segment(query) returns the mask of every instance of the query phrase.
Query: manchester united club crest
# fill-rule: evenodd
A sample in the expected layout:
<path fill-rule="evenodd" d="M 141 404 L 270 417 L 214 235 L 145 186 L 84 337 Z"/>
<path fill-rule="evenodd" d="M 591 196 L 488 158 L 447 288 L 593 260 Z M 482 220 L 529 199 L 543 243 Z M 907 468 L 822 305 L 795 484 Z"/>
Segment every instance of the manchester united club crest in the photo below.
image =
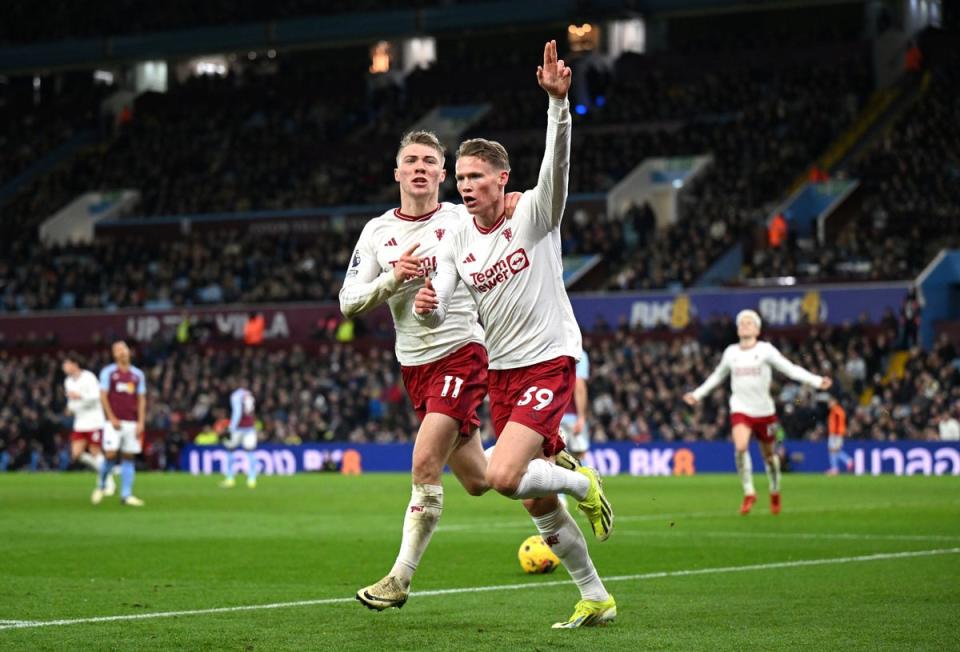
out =
<path fill-rule="evenodd" d="M 512 230 L 511 228 L 507 228 L 502 231 L 503 236 L 505 237 L 508 242 L 512 241 Z"/>
<path fill-rule="evenodd" d="M 443 237 L 445 233 L 445 229 L 440 228 L 435 230 L 435 234 L 439 242 Z"/>

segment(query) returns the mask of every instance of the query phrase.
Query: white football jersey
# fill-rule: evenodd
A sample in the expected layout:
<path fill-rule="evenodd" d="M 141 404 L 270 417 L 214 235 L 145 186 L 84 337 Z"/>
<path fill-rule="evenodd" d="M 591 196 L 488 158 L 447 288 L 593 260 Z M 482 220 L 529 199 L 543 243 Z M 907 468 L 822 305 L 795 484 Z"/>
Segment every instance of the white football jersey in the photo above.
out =
<path fill-rule="evenodd" d="M 724 351 L 720 363 L 702 385 L 693 391 L 694 397 L 700 400 L 719 385 L 727 375 L 731 375 L 731 386 L 730 409 L 731 413 L 740 413 L 753 417 L 764 417 L 776 414 L 775 405 L 770 393 L 772 367 L 794 380 L 816 387 L 820 386 L 822 378 L 790 362 L 770 342 L 758 341 L 755 346 L 748 349 L 742 349 L 739 344 L 730 345 Z"/>
<path fill-rule="evenodd" d="M 396 329 L 396 355 L 401 365 L 414 366 L 433 362 L 471 342 L 484 343 L 483 329 L 478 325 L 476 307 L 465 288 L 461 288 L 451 299 L 450 317 L 440 329 L 428 329 L 413 317 L 413 299 L 424 283 L 423 277 L 437 268 L 437 252 L 441 243 L 470 218 L 464 207 L 443 202 L 434 212 L 418 217 L 405 216 L 398 210 L 391 210 L 369 221 L 363 229 L 352 256 L 339 297 L 342 312 L 349 317 L 366 312 L 386 301 L 391 309 Z M 402 253 L 416 243 L 420 245 L 414 253 L 422 259 L 419 277 L 403 283 L 397 283 L 392 270 Z"/>
<path fill-rule="evenodd" d="M 569 356 L 579 360 L 582 351 L 580 331 L 564 286 L 561 250 L 560 225 L 567 194 L 570 154 L 570 118 L 568 101 L 550 99 L 545 153 L 536 187 L 523 193 L 511 221 L 503 217 L 489 229 L 481 228 L 471 216 L 440 250 L 434 284 L 439 304 L 438 310 L 416 317 L 431 327 L 448 323 L 452 304 L 450 298 L 459 295 L 461 284 L 466 286 L 477 305 L 485 333 L 490 368 L 498 370 L 520 368 L 562 356 Z"/>
<path fill-rule="evenodd" d="M 73 430 L 77 432 L 91 432 L 103 429 L 105 419 L 100 397 L 100 383 L 97 377 L 90 371 L 83 369 L 76 379 L 67 376 L 64 381 L 65 393 L 75 392 L 80 395 L 79 399 L 68 399 L 67 408 L 74 418 Z"/>

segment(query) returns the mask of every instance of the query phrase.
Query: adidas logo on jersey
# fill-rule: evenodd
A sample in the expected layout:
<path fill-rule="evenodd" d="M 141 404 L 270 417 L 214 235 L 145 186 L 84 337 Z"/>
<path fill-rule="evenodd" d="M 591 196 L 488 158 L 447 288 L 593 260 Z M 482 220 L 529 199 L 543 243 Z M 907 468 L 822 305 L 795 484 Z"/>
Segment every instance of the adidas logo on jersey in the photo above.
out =
<path fill-rule="evenodd" d="M 464 264 L 468 264 L 476 261 L 476 257 L 471 253 L 469 253 L 463 261 Z"/>
<path fill-rule="evenodd" d="M 388 247 L 397 246 L 398 244 L 396 238 L 392 238 L 386 242 L 384 246 Z"/>

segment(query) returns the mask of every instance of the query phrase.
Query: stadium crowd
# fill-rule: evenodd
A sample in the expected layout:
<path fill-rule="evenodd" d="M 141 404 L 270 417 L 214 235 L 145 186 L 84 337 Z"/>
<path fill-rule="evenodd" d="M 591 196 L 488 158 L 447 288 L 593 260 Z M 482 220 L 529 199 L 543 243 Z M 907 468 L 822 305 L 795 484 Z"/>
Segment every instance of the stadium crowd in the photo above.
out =
<path fill-rule="evenodd" d="M 920 84 L 918 101 L 905 108 L 894 126 L 839 175 L 861 181 L 859 213 L 837 234 L 825 242 L 803 247 L 796 240 L 788 239 L 783 248 L 766 250 L 753 264 L 752 276 L 760 277 L 793 276 L 803 280 L 872 280 L 915 277 L 940 249 L 960 246 L 960 92 L 960 48 L 956 40 L 926 39 L 932 62 L 928 81 Z"/>
<path fill-rule="evenodd" d="M 201 234 L 168 242 L 146 238 L 103 239 L 92 244 L 51 247 L 22 241 L 13 245 L 0 260 L 0 313 L 58 309 L 109 309 L 129 307 L 170 308 L 191 305 L 331 300 L 337 295 L 353 244 L 353 233 L 328 232 L 321 237 L 242 235 L 227 231 L 215 235 Z"/>
<path fill-rule="evenodd" d="M 138 101 L 134 118 L 115 134 L 23 190 L 5 210 L 20 228 L 20 237 L 4 238 L 6 259 L 41 262 L 47 277 L 110 276 L 121 280 L 98 282 L 123 285 L 126 277 L 102 273 L 133 256 L 110 243 L 43 252 L 34 242 L 36 224 L 75 196 L 89 189 L 139 187 L 142 195 L 140 210 L 147 215 L 291 208 L 386 199 L 396 193 L 390 174 L 396 135 L 440 99 L 416 88 L 446 88 L 437 82 L 455 74 L 441 64 L 413 75 L 396 108 L 379 101 L 351 104 L 364 95 L 364 53 L 355 50 L 331 71 L 320 56 L 283 59 L 277 74 L 192 78 L 166 95 L 147 94 Z M 569 218 L 564 229 L 565 253 L 603 253 L 612 276 L 607 285 L 611 289 L 661 288 L 678 283 L 688 286 L 724 251 L 783 189 L 850 119 L 864 85 L 864 63 L 855 57 L 842 66 L 795 63 L 743 71 L 715 71 L 705 79 L 692 79 L 678 72 L 666 75 L 643 56 L 624 54 L 616 64 L 607 104 L 577 118 L 570 186 L 573 192 L 607 191 L 647 155 L 691 155 L 711 151 L 715 160 L 708 173 L 682 194 L 679 222 L 658 234 L 643 208 L 589 220 Z M 205 302 L 189 295 L 204 287 L 219 285 L 221 295 L 252 297 L 247 281 L 237 292 L 219 277 L 216 263 L 193 271 L 193 287 L 167 287 L 172 280 L 153 274 L 152 296 L 84 284 L 82 300 L 52 288 L 27 290 L 11 271 L 0 275 L 0 298 L 6 311 L 78 306 L 136 306 L 151 302 Z M 511 150 L 514 171 L 510 188 L 532 186 L 542 153 L 540 128 L 503 134 Z M 530 115 L 531 126 L 542 120 L 542 97 L 514 108 L 519 92 L 506 93 L 475 132 L 487 134 Z M 185 242 L 170 250 L 155 243 L 129 247 L 156 266 L 177 268 L 182 248 L 204 246 Z M 302 292 L 297 287 L 279 283 L 270 300 L 331 299 L 329 282 L 319 279 L 326 291 Z M 504 79 L 529 80 L 529 69 L 517 57 L 506 61 Z M 312 268 L 323 277 L 342 273 L 343 249 L 327 264 Z M 238 257 L 257 257 L 259 241 L 240 241 Z M 481 70 L 496 54 L 483 49 L 470 61 Z M 653 103 L 642 89 L 651 84 L 668 100 Z M 452 102 L 466 91 L 451 83 L 448 97 Z M 349 154 L 342 159 L 324 157 L 324 150 Z M 308 250 L 315 245 L 307 241 L 295 245 Z"/>
<path fill-rule="evenodd" d="M 208 429 L 228 415 L 227 399 L 232 389 L 247 384 L 257 397 L 263 440 L 275 442 L 330 441 L 373 442 L 407 441 L 416 431 L 416 418 L 407 401 L 393 353 L 381 343 L 363 345 L 326 341 L 310 346 L 275 349 L 223 347 L 155 343 L 137 352 L 134 362 L 146 372 L 148 391 L 148 429 L 152 442 L 146 457 L 159 467 L 175 466 L 178 448 L 200 429 Z M 592 368 L 589 385 L 592 435 L 596 442 L 611 440 L 725 440 L 729 435 L 726 385 L 702 402 L 693 413 L 679 398 L 707 377 L 726 345 L 736 339 L 730 319 L 720 319 L 701 324 L 689 334 L 670 336 L 644 334 L 624 326 L 586 337 Z M 936 439 L 941 420 L 960 417 L 960 356 L 956 347 L 943 336 L 931 351 L 912 350 L 902 377 L 885 380 L 896 332 L 871 327 L 853 326 L 838 328 L 817 327 L 811 332 L 774 334 L 772 341 L 792 360 L 812 370 L 830 375 L 838 382 L 836 392 L 848 410 L 850 436 L 877 439 Z M 63 414 L 64 400 L 58 357 L 45 354 L 24 358 L 0 352 L 0 447 L 16 466 L 55 466 L 61 462 L 70 422 Z M 817 439 L 824 437 L 827 396 L 781 378 L 775 393 L 783 427 L 790 438 Z M 96 372 L 107 363 L 107 353 L 94 353 L 83 362 Z M 484 436 L 490 438 L 489 425 L 484 414 Z"/>

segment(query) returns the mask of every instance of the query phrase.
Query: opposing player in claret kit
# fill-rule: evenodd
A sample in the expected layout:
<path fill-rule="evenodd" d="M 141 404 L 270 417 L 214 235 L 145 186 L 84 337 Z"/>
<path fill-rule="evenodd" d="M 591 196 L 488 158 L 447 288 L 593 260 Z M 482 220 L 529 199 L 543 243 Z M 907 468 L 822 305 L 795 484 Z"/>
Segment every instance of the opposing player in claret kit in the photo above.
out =
<path fill-rule="evenodd" d="M 567 97 L 572 73 L 558 57 L 555 40 L 545 44 L 543 63 L 537 70 L 537 81 L 549 96 L 546 150 L 535 189 L 524 192 L 510 221 L 504 216 L 504 190 L 510 174 L 509 155 L 500 143 L 476 138 L 460 144 L 456 166 L 457 187 L 472 218 L 449 236 L 439 251 L 435 279 L 426 277 L 413 307 L 417 319 L 431 328 L 445 329 L 464 286 L 474 301 L 484 327 L 490 359 L 489 395 L 497 443 L 485 473 L 491 487 L 506 497 L 522 500 L 544 539 L 565 566 L 582 594 L 570 619 L 554 624 L 555 629 L 607 624 L 616 617 L 616 603 L 605 588 L 591 560 L 583 534 L 568 511 L 558 503 L 558 492 L 573 496 L 590 521 L 595 535 L 603 541 L 611 534 L 614 516 L 595 470 L 574 464 L 575 471 L 550 462 L 565 447 L 559 433 L 559 423 L 574 391 L 576 361 L 581 357 L 581 335 L 562 281 L 560 226 L 567 194 L 571 120 Z"/>
<path fill-rule="evenodd" d="M 121 503 L 127 506 L 142 507 L 145 502 L 132 494 L 135 477 L 134 457 L 142 452 L 145 433 L 146 395 L 146 378 L 142 370 L 132 365 L 130 349 L 124 341 L 115 341 L 111 348 L 114 362 L 100 371 L 101 401 L 106 418 L 102 441 L 106 460 L 100 471 L 100 481 L 91 498 L 93 504 L 99 504 L 103 498 L 107 479 L 119 457 L 121 469 Z"/>
<path fill-rule="evenodd" d="M 831 378 L 816 375 L 790 362 L 770 343 L 758 340 L 762 324 L 759 314 L 752 310 L 742 310 L 736 317 L 739 342 L 726 348 L 718 365 L 704 383 L 691 392 L 684 395 L 683 400 L 689 405 L 694 406 L 721 383 L 729 374 L 731 378 L 730 415 L 735 451 L 735 463 L 744 493 L 740 514 L 748 515 L 757 499 L 752 477 L 752 463 L 749 452 L 750 436 L 755 436 L 759 442 L 769 482 L 771 512 L 778 515 L 781 510 L 780 485 L 781 481 L 780 460 L 775 450 L 777 421 L 776 408 L 770 393 L 772 367 L 794 380 L 825 391 L 833 384 Z"/>
<path fill-rule="evenodd" d="M 470 495 L 480 496 L 490 488 L 485 476 L 487 462 L 478 433 L 480 422 L 477 411 L 487 393 L 487 355 L 474 304 L 465 289 L 453 297 L 450 320 L 441 329 L 429 330 L 412 316 L 413 298 L 422 283 L 418 281 L 436 268 L 436 252 L 441 242 L 469 217 L 463 206 L 439 202 L 439 187 L 445 177 L 443 147 L 433 132 L 415 131 L 403 136 L 397 153 L 395 175 L 400 191 L 400 207 L 369 221 L 359 237 L 339 296 L 342 313 L 348 317 L 359 315 L 387 302 L 396 326 L 396 353 L 406 389 L 421 423 L 413 450 L 411 498 L 405 513 L 400 551 L 390 572 L 379 581 L 358 591 L 355 598 L 371 609 L 402 608 L 408 597 L 412 578 L 436 528 L 443 509 L 442 470 L 447 465 Z"/>

